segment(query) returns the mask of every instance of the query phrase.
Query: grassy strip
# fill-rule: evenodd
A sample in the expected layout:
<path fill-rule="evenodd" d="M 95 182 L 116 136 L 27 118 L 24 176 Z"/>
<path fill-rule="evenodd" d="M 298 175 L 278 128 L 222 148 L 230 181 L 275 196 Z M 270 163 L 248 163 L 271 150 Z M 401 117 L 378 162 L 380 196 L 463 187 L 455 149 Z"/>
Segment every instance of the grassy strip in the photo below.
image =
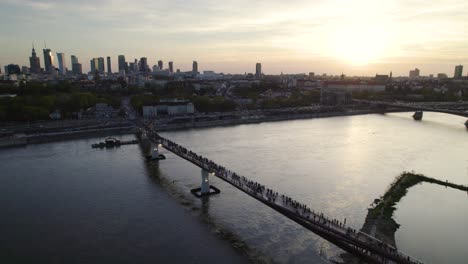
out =
<path fill-rule="evenodd" d="M 409 188 L 422 182 L 426 182 L 445 186 L 457 189 L 464 191 L 468 191 L 468 187 L 463 185 L 454 184 L 447 181 L 442 181 L 411 172 L 404 172 L 399 176 L 395 180 L 390 186 L 386 193 L 381 198 L 374 201 L 375 206 L 369 211 L 373 217 L 378 217 L 380 213 L 384 218 L 390 219 L 393 215 L 393 213 L 396 209 L 395 206 L 406 194 Z"/>

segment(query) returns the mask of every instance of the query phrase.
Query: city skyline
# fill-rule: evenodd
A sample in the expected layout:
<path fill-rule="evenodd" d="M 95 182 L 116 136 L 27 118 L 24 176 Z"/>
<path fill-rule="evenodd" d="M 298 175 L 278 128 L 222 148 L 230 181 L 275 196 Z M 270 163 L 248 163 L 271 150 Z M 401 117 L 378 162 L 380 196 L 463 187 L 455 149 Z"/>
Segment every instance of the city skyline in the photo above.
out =
<path fill-rule="evenodd" d="M 10 26 L 1 28 L 0 52 L 0 65 L 16 64 L 28 67 L 32 41 L 38 51 L 44 48 L 42 42 L 46 41 L 53 54 L 60 53 L 73 54 L 85 61 L 95 57 L 112 57 L 112 69 L 118 69 L 117 55 L 125 55 L 128 62 L 135 58 L 148 57 L 148 66 L 157 65 L 158 60 L 174 62 L 175 68 L 190 72 L 193 60 L 200 61 L 200 71 L 207 70 L 228 73 L 255 72 L 255 63 L 262 62 L 262 71 L 269 74 L 308 72 L 355 75 L 373 75 L 392 71 L 395 76 L 406 76 L 410 69 L 419 68 L 422 75 L 442 73 L 452 75 L 454 66 L 468 64 L 468 33 L 464 29 L 468 24 L 468 5 L 460 1 L 382 1 L 378 3 L 370 1 L 334 1 L 323 3 L 312 1 L 291 1 L 287 3 L 276 1 L 250 3 L 242 2 L 218 4 L 208 0 L 187 3 L 176 1 L 126 3 L 117 1 L 58 1 L 0 0 L 2 7 L 0 21 Z M 89 71 L 89 63 L 83 63 L 83 72 Z M 130 17 L 139 17 L 138 24 Z"/>

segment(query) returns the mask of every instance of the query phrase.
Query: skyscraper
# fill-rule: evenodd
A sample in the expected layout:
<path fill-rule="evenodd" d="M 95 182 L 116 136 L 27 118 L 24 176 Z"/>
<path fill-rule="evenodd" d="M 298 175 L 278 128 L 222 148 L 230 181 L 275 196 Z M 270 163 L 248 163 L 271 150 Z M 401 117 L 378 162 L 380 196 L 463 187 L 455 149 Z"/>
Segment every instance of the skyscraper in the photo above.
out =
<path fill-rule="evenodd" d="M 462 78 L 463 66 L 464 65 L 457 65 L 455 68 L 454 78 L 457 79 Z"/>
<path fill-rule="evenodd" d="M 171 61 L 168 63 L 169 67 L 169 72 L 173 73 L 173 62 Z"/>
<path fill-rule="evenodd" d="M 57 58 L 59 66 L 59 71 L 60 75 L 65 75 L 66 73 L 65 55 L 64 53 L 63 53 L 57 53 Z"/>
<path fill-rule="evenodd" d="M 49 74 L 53 74 L 55 72 L 55 68 L 53 60 L 53 56 L 50 49 L 43 49 L 44 61 L 44 67 L 45 71 Z"/>
<path fill-rule="evenodd" d="M 163 61 L 161 60 L 158 61 L 158 66 L 160 70 L 163 70 Z"/>
<path fill-rule="evenodd" d="M 72 71 L 74 75 L 81 75 L 82 73 L 82 66 L 81 64 L 77 62 L 78 63 L 73 63 L 72 66 Z"/>
<path fill-rule="evenodd" d="M 139 69 L 140 72 L 147 72 L 148 66 L 147 62 L 147 58 L 146 57 L 142 57 L 140 60 Z"/>
<path fill-rule="evenodd" d="M 261 63 L 256 63 L 256 74 L 255 74 L 257 78 L 260 78 L 262 73 L 261 67 Z"/>
<path fill-rule="evenodd" d="M 103 57 L 99 57 L 98 59 L 97 57 L 98 63 L 98 69 L 99 73 L 103 74 L 105 72 L 105 68 L 104 59 Z"/>
<path fill-rule="evenodd" d="M 97 70 L 99 69 L 98 60 L 97 58 L 92 58 L 94 59 L 91 59 L 90 63 L 91 73 L 93 73 Z"/>
<path fill-rule="evenodd" d="M 78 59 L 75 55 L 71 55 L 71 64 L 73 68 L 73 64 L 79 63 Z"/>
<path fill-rule="evenodd" d="M 37 55 L 33 46 L 32 51 L 32 56 L 29 58 L 30 62 L 30 73 L 39 73 L 41 72 L 40 65 L 40 59 Z"/>
<path fill-rule="evenodd" d="M 107 72 L 109 75 L 112 74 L 111 65 L 111 57 L 109 56 L 107 56 Z"/>
<path fill-rule="evenodd" d="M 123 71 L 127 72 L 126 65 L 125 56 L 123 55 L 119 55 L 118 58 L 118 66 L 119 72 Z"/>
<path fill-rule="evenodd" d="M 193 73 L 198 73 L 198 65 L 197 61 L 193 61 L 192 70 Z"/>

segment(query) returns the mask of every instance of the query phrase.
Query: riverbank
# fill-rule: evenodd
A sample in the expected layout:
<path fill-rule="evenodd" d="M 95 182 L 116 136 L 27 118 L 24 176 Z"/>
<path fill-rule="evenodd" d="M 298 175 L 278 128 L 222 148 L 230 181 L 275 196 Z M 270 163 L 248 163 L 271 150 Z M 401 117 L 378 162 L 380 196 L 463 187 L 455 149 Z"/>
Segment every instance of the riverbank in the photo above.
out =
<path fill-rule="evenodd" d="M 137 132 L 137 127 L 127 124 L 121 122 L 112 123 L 108 122 L 102 125 L 87 125 L 82 127 L 76 126 L 71 127 L 70 125 L 63 127 L 57 126 L 53 128 L 43 128 L 37 129 L 38 133 L 23 133 L 15 134 L 0 139 L 0 148 L 17 147 L 29 144 L 35 144 L 81 138 L 110 136 L 114 135 L 131 134 Z M 203 121 L 195 121 L 197 117 L 192 117 L 189 121 L 178 123 L 159 122 L 161 120 L 156 120 L 156 125 L 159 131 L 169 131 L 199 128 L 240 125 L 241 124 L 253 124 L 258 123 L 300 119 L 317 118 L 340 116 L 346 116 L 378 113 L 374 110 L 350 110 L 348 111 L 334 112 L 316 113 L 318 112 L 296 114 L 287 112 L 282 115 L 272 116 L 263 114 L 252 116 L 238 116 L 234 118 Z M 20 129 L 24 129 L 22 125 Z"/>

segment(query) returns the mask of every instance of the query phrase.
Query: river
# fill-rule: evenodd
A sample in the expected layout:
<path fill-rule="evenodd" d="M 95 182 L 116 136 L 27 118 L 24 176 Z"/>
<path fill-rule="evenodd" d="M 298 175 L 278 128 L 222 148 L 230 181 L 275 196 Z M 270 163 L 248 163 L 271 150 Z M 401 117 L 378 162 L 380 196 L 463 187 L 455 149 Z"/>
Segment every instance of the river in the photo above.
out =
<path fill-rule="evenodd" d="M 222 181 L 213 177 L 210 182 L 221 190 L 221 194 L 201 200 L 190 195 L 189 189 L 200 186 L 200 169 L 163 149 L 167 159 L 159 162 L 145 162 L 139 145 L 122 146 L 118 149 L 104 150 L 91 149 L 90 145 L 102 139 L 94 138 L 28 146 L 24 148 L 0 150 L 0 207 L 3 213 L 0 222 L 0 259 L 11 262 L 74 263 L 112 262 L 117 263 L 189 263 L 218 262 L 221 258 L 223 263 L 271 262 L 280 263 L 325 263 L 340 259 L 341 250 Z M 435 178 L 468 185 L 468 132 L 464 126 L 465 118 L 435 113 L 425 113 L 422 123 L 412 120 L 410 112 L 384 115 L 369 115 L 299 120 L 166 132 L 161 134 L 239 173 L 288 195 L 331 217 L 347 220 L 347 225 L 360 229 L 364 222 L 368 207 L 374 199 L 383 195 L 391 182 L 403 171 L 414 171 Z M 464 263 L 468 256 L 464 245 L 468 245 L 468 195 L 460 191 L 425 183 L 412 187 L 396 207 L 395 219 L 401 226 L 396 235 L 397 246 L 403 251 L 428 263 Z M 122 136 L 128 140 L 134 136 Z"/>

